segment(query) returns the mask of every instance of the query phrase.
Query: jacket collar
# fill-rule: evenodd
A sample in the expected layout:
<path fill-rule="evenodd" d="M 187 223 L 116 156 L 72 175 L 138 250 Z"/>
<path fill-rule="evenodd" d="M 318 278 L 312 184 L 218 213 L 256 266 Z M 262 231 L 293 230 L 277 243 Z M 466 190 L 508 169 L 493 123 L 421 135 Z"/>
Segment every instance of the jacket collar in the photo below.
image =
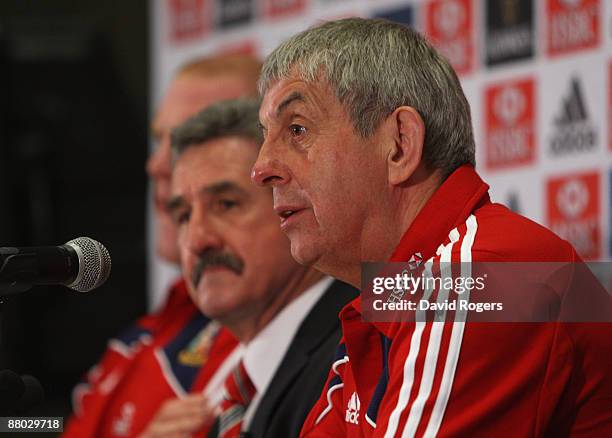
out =
<path fill-rule="evenodd" d="M 391 262 L 402 262 L 409 261 L 413 256 L 418 259 L 426 260 L 433 256 L 437 247 L 446 240 L 449 231 L 465 222 L 471 213 L 480 205 L 490 202 L 488 192 L 489 186 L 480 178 L 472 165 L 463 165 L 451 174 L 434 193 L 405 232 L 389 260 Z M 361 298 L 357 297 L 341 311 L 340 316 L 342 320 L 361 318 Z M 388 337 L 393 337 L 392 323 L 385 323 L 373 322 L 372 324 Z"/>

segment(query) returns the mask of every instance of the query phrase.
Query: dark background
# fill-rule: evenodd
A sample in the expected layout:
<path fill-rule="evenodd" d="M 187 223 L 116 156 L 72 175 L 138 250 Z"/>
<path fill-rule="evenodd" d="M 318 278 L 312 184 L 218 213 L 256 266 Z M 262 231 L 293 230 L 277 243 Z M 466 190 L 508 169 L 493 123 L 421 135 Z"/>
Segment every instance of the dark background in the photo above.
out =
<path fill-rule="evenodd" d="M 31 415 L 69 415 L 70 391 L 79 378 L 97 361 L 111 335 L 115 334 L 146 309 L 145 236 L 146 177 L 144 168 L 148 147 L 148 2 L 144 0 L 59 0 L 47 1 L 1 0 L 0 9 L 0 246 L 28 246 L 57 245 L 79 236 L 90 236 L 106 245 L 112 257 L 112 272 L 107 284 L 95 291 L 83 295 L 61 287 L 39 287 L 21 295 L 5 298 L 0 306 L 0 368 L 33 375 L 41 381 L 45 391 L 45 401 Z"/>

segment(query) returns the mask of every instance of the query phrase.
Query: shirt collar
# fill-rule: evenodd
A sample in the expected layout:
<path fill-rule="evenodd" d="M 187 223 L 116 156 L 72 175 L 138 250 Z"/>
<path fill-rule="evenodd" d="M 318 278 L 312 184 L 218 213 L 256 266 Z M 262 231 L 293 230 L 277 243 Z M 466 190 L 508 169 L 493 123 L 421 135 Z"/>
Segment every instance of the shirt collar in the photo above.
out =
<path fill-rule="evenodd" d="M 269 324 L 252 339 L 244 348 L 243 364 L 258 393 L 263 394 L 284 357 L 296 333 L 304 319 L 334 280 L 330 277 L 326 277 L 316 283 L 282 309 Z"/>
<path fill-rule="evenodd" d="M 471 213 L 481 204 L 490 202 L 488 192 L 489 186 L 480 178 L 472 165 L 463 165 L 450 175 L 435 192 L 425 205 L 405 232 L 389 260 L 391 262 L 398 262 L 407 261 L 414 255 L 425 261 L 435 254 L 436 248 L 445 241 L 450 230 L 465 222 Z M 357 297 L 341 311 L 340 316 L 342 320 L 352 320 L 356 318 L 361 318 L 361 298 Z M 392 337 L 394 324 L 373 322 L 372 324 L 388 337 Z"/>
<path fill-rule="evenodd" d="M 459 168 L 449 176 L 427 202 L 404 234 L 389 261 L 394 262 L 407 261 L 414 253 L 420 253 L 424 260 L 434 255 L 437 247 L 446 240 L 449 232 L 455 227 L 465 222 L 473 210 L 481 203 L 489 200 L 488 193 L 489 186 L 483 182 L 472 166 L 464 165 Z"/>

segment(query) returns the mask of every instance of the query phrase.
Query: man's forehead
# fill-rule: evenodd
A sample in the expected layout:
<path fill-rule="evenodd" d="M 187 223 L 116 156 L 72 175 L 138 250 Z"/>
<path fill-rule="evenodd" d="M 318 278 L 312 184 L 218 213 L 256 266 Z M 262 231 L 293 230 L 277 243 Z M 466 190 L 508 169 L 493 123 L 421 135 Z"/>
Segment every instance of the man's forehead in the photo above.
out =
<path fill-rule="evenodd" d="M 209 139 L 202 143 L 194 144 L 186 148 L 175 160 L 175 174 L 178 170 L 186 173 L 186 177 L 204 180 L 221 175 L 233 175 L 235 180 L 243 178 L 250 183 L 250 170 L 257 157 L 259 149 L 256 141 L 240 136 L 231 135 Z"/>
<path fill-rule="evenodd" d="M 237 76 L 224 77 L 216 76 L 207 77 L 201 76 L 180 76 L 171 82 L 158 108 L 155 120 L 160 125 L 166 118 L 171 123 L 178 123 L 214 102 L 236 98 L 251 93 L 254 89 L 254 85 L 245 79 Z"/>
<path fill-rule="evenodd" d="M 176 111 L 180 111 L 186 108 L 194 112 L 209 104 L 216 99 L 221 97 L 223 92 L 204 80 L 187 82 L 183 80 L 177 79 L 170 87 L 161 102 L 158 109 L 158 113 L 172 113 Z"/>
<path fill-rule="evenodd" d="M 294 102 L 301 102 L 307 104 L 316 104 L 324 91 L 319 85 L 311 83 L 299 78 L 282 79 L 273 84 L 265 93 L 260 110 L 260 118 L 262 121 L 276 119 L 285 107 Z"/>
<path fill-rule="evenodd" d="M 220 159 L 210 160 L 208 155 L 201 156 L 189 154 L 190 150 L 188 149 L 176 161 L 172 176 L 172 187 L 174 192 L 181 192 L 185 190 L 194 190 L 198 192 L 213 194 L 240 188 L 246 183 L 250 185 L 250 181 L 248 177 L 248 168 L 240 164 L 230 162 L 228 159 Z M 193 147 L 193 151 L 196 151 L 197 147 Z M 198 152 L 205 152 L 203 148 Z"/>

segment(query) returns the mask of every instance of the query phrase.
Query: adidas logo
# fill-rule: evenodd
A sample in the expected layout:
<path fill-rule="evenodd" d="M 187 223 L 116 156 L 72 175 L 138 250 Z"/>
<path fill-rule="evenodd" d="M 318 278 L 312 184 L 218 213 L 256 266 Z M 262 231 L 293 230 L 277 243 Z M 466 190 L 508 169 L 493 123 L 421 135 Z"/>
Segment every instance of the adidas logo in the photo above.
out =
<path fill-rule="evenodd" d="M 574 152 L 585 152 L 594 149 L 597 143 L 597 133 L 593 126 L 589 123 L 587 111 L 581 85 L 577 77 L 573 77 L 570 82 L 570 86 L 569 95 L 562 99 L 560 111 L 554 121 L 557 131 L 553 136 L 550 143 L 550 150 L 553 155 L 562 155 Z"/>
<path fill-rule="evenodd" d="M 357 425 L 359 424 L 358 419 L 359 418 L 360 402 L 359 398 L 356 392 L 353 393 L 348 403 L 347 409 L 346 411 L 345 422 Z"/>
<path fill-rule="evenodd" d="M 132 425 L 133 419 L 135 412 L 135 407 L 133 403 L 129 402 L 123 405 L 121 409 L 121 413 L 119 418 L 114 418 L 112 425 L 114 435 L 119 436 L 126 436 L 130 435 L 131 431 L 130 430 Z"/>
<path fill-rule="evenodd" d="M 560 114 L 555 121 L 555 124 L 563 126 L 568 124 L 587 120 L 587 112 L 585 106 L 580 84 L 576 78 L 572 78 L 570 85 L 570 95 L 562 100 L 562 106 Z"/>

